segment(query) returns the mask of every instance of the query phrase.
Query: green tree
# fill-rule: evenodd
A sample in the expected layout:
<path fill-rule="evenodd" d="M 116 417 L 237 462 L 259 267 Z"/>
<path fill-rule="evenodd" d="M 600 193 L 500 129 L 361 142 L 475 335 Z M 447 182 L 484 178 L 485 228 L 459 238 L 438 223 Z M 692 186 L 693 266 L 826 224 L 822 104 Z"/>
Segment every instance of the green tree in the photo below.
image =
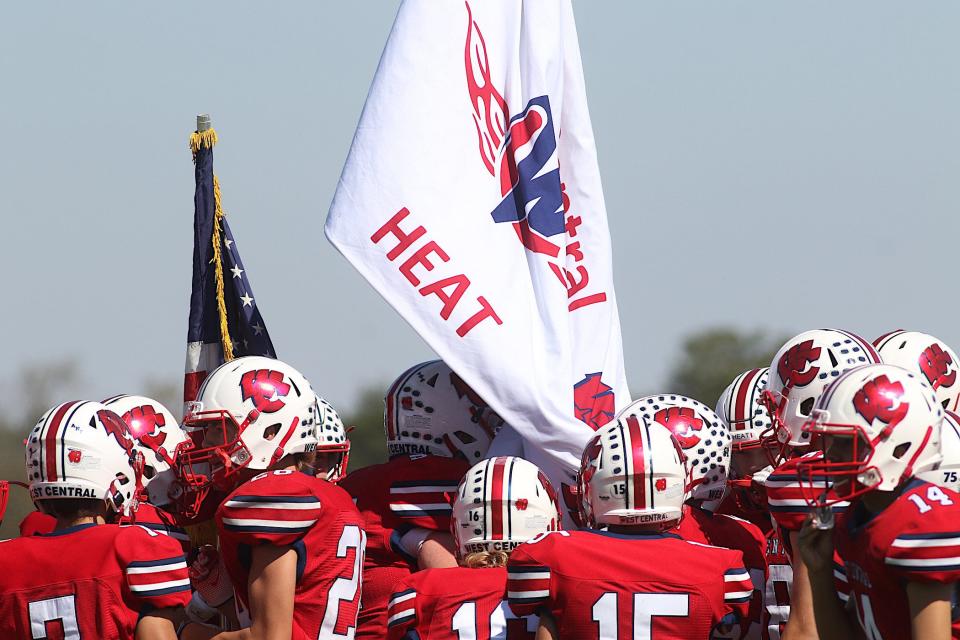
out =
<path fill-rule="evenodd" d="M 776 352 L 789 337 L 784 335 L 772 335 L 763 330 L 743 331 L 727 327 L 714 327 L 692 334 L 684 340 L 681 354 L 671 370 L 667 390 L 689 396 L 713 407 L 724 390 L 738 374 L 751 368 L 768 366 Z"/>

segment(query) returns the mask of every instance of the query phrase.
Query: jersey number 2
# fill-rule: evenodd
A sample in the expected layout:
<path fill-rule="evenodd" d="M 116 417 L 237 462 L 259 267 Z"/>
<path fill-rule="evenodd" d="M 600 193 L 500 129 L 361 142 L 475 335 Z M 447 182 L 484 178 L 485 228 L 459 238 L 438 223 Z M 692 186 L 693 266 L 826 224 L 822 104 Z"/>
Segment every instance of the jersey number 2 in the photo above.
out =
<path fill-rule="evenodd" d="M 605 592 L 592 606 L 592 619 L 598 626 L 598 640 L 651 640 L 653 619 L 658 616 L 671 617 L 685 617 L 689 615 L 689 593 L 632 593 L 632 622 L 633 632 L 632 639 L 621 639 L 618 635 L 619 613 L 618 593 L 614 592 Z"/>
<path fill-rule="evenodd" d="M 328 592 L 326 608 L 319 635 L 319 640 L 353 640 L 356 628 L 354 619 L 354 626 L 348 626 L 344 634 L 337 633 L 336 628 L 340 613 L 340 602 L 352 603 L 355 599 L 362 586 L 362 571 L 366 542 L 366 534 L 357 525 L 349 525 L 344 527 L 338 545 L 337 558 L 346 558 L 350 549 L 354 550 L 355 554 L 351 577 L 338 577 L 333 583 Z"/>
<path fill-rule="evenodd" d="M 42 640 L 48 638 L 47 623 L 59 620 L 62 628 L 64 640 L 80 640 L 80 633 L 77 618 L 75 596 L 71 594 L 32 602 L 29 603 L 29 612 L 32 640 Z"/>

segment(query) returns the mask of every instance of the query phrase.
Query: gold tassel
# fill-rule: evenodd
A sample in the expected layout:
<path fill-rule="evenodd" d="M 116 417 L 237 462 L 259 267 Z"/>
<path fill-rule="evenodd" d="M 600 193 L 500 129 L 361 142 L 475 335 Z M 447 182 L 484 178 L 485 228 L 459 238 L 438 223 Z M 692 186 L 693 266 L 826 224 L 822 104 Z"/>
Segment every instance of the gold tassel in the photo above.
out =
<path fill-rule="evenodd" d="M 224 280 L 221 247 L 221 221 L 224 215 L 221 203 L 221 195 L 218 178 L 214 175 L 215 217 L 212 238 L 215 272 L 217 305 L 220 324 L 220 331 L 225 363 L 234 360 L 232 345 L 229 333 L 224 290 Z"/>
<path fill-rule="evenodd" d="M 190 135 L 189 145 L 193 154 L 196 155 L 201 147 L 207 148 L 211 148 L 217 144 L 217 135 L 214 129 L 212 128 L 202 132 L 195 131 Z"/>

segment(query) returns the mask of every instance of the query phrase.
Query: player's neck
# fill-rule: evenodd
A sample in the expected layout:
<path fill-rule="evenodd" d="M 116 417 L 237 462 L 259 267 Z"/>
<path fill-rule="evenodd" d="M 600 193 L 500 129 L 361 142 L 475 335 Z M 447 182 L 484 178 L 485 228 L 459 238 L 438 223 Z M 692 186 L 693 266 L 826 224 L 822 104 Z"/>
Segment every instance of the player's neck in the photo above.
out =
<path fill-rule="evenodd" d="M 58 518 L 56 523 L 55 530 L 58 531 L 78 526 L 89 524 L 101 525 L 106 523 L 105 517 L 98 515 L 96 516 L 84 516 L 76 518 Z"/>
<path fill-rule="evenodd" d="M 899 495 L 901 491 L 875 491 L 866 492 L 862 497 L 861 500 L 865 508 L 872 513 L 878 513 L 894 502 Z"/>

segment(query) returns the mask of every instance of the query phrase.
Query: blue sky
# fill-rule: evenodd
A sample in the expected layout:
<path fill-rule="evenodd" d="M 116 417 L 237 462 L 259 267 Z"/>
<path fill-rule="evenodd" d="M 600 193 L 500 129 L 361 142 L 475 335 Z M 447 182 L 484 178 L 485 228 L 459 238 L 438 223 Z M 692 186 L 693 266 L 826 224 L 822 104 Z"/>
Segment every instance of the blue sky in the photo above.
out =
<path fill-rule="evenodd" d="M 202 3 L 5 3 L 0 9 L 0 211 L 0 267 L 5 275 L 0 330 L 6 339 L 0 379 L 10 381 L 23 364 L 74 357 L 84 373 L 79 392 L 92 398 L 138 390 L 144 378 L 182 380 L 192 247 L 192 168 L 186 142 L 197 112 L 211 112 L 220 139 L 215 158 L 227 212 L 261 309 L 280 356 L 304 371 L 335 406 L 348 407 L 362 386 L 387 381 L 413 362 L 430 357 L 430 350 L 323 239 L 323 221 L 397 2 L 368 2 Z M 959 345 L 958 303 L 954 297 L 960 136 L 959 5 L 939 0 L 920 5 L 884 0 L 838 2 L 578 1 L 575 7 L 610 222 L 628 375 L 633 389 L 658 389 L 685 333 L 716 324 L 787 331 L 838 325 L 871 337 L 896 327 L 924 330 Z"/>

